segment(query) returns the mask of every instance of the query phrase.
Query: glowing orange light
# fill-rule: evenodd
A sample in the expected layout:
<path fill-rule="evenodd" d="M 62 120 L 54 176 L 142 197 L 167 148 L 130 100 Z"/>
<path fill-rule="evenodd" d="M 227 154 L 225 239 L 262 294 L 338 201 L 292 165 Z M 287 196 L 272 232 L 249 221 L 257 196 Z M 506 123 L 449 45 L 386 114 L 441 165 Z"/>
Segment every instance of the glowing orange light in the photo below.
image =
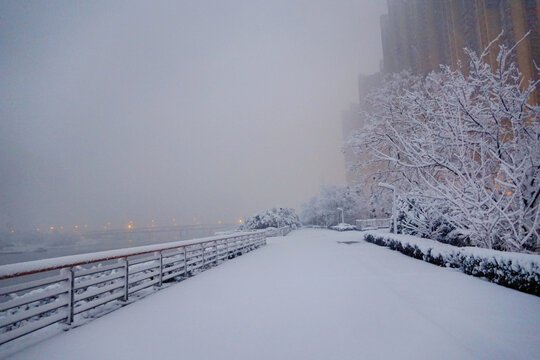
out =
<path fill-rule="evenodd" d="M 240 224 L 244 221 L 242 219 L 238 219 L 238 223 Z"/>
<path fill-rule="evenodd" d="M 54 226 L 52 226 L 51 225 L 50 230 L 54 230 Z"/>
<path fill-rule="evenodd" d="M 36 228 L 36 231 L 40 231 L 40 228 Z"/>
<path fill-rule="evenodd" d="M 76 230 L 78 230 L 79 226 L 77 225 L 75 225 L 74 228 Z"/>
<path fill-rule="evenodd" d="M 104 230 L 107 230 L 107 226 L 104 226 Z"/>
<path fill-rule="evenodd" d="M 513 192 L 511 191 L 507 191 L 507 193 L 506 193 L 508 196 L 513 194 Z"/>
<path fill-rule="evenodd" d="M 128 224 L 128 228 L 130 231 L 133 227 L 133 225 L 132 224 Z"/>
<path fill-rule="evenodd" d="M 222 220 L 220 220 L 219 219 L 218 224 L 222 224 Z"/>
<path fill-rule="evenodd" d="M 11 232 L 12 233 L 14 233 L 16 231 L 12 229 Z"/>

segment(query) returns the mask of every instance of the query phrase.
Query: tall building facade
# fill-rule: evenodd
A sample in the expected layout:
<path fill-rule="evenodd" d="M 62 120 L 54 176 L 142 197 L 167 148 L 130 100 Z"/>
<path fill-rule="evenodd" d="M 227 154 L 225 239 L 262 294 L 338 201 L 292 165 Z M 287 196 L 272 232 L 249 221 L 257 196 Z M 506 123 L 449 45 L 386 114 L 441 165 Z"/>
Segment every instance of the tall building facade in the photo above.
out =
<path fill-rule="evenodd" d="M 463 50 L 466 47 L 480 53 L 502 32 L 501 42 L 512 48 L 529 31 L 529 35 L 515 48 L 512 60 L 516 62 L 526 80 L 538 80 L 538 74 L 533 63 L 540 67 L 540 0 L 387 0 L 389 13 L 381 17 L 381 35 L 383 51 L 383 59 L 380 73 L 368 76 L 359 76 L 359 103 L 344 112 L 342 118 L 343 134 L 345 141 L 351 133 L 361 130 L 364 122 L 362 113 L 370 107 L 365 100 L 366 93 L 379 86 L 384 74 L 409 70 L 416 74 L 426 74 L 434 70 L 439 70 L 440 64 L 455 66 L 460 61 L 467 70 L 468 61 Z M 344 154 L 347 167 L 347 181 L 350 186 L 356 185 L 365 190 L 373 184 L 373 177 L 368 173 L 375 173 L 378 169 L 363 167 L 363 174 L 358 173 L 354 165 L 367 162 L 370 157 L 366 154 L 356 154 L 345 146 Z M 497 44 L 487 59 L 492 67 L 496 67 Z M 540 102 L 540 90 L 530 100 Z"/>
<path fill-rule="evenodd" d="M 383 48 L 383 73 L 390 73 L 409 70 L 417 74 L 424 74 L 439 69 L 439 63 L 454 66 L 460 61 L 467 67 L 468 62 L 462 48 L 466 47 L 477 52 L 482 52 L 492 40 L 502 33 L 500 41 L 510 47 L 514 46 L 527 32 L 531 32 L 516 48 L 512 60 L 516 62 L 526 80 L 538 80 L 538 73 L 534 66 L 534 61 L 540 67 L 540 0 L 388 0 L 388 14 L 381 17 L 381 32 Z M 487 61 L 496 68 L 497 47 L 490 53 Z M 537 90 L 536 99 L 540 95 Z"/>

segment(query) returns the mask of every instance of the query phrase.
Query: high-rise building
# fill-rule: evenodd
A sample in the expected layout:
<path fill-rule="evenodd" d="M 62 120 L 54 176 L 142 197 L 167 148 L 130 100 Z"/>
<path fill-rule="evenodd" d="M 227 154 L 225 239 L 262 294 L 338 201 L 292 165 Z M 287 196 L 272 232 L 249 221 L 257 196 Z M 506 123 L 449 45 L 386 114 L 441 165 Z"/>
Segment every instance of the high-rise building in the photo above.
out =
<path fill-rule="evenodd" d="M 368 91 L 379 86 L 383 74 L 393 73 L 408 70 L 416 74 L 425 74 L 440 68 L 440 64 L 445 64 L 455 67 L 460 60 L 467 70 L 468 63 L 464 47 L 481 53 L 502 31 L 500 41 L 511 48 L 529 32 L 529 34 L 515 49 L 512 60 L 516 62 L 525 80 L 538 80 L 538 73 L 533 64 L 540 66 L 540 0 L 388 0 L 388 14 L 381 16 L 381 33 L 383 52 L 381 74 L 359 77 L 359 104 L 351 108 L 343 114 L 343 131 L 345 140 L 352 133 L 361 129 L 364 122 L 362 112 L 368 108 L 364 97 Z M 359 155 L 347 148 L 344 152 L 347 169 L 347 182 L 352 186 L 369 187 L 371 176 L 367 173 L 361 174 L 355 173 L 355 164 L 369 160 L 366 154 Z M 496 43 L 494 49 L 486 60 L 495 68 L 498 47 Z M 531 100 L 540 102 L 540 91 L 537 90 Z M 364 167 L 363 172 L 377 172 L 376 168 L 369 169 Z"/>
<path fill-rule="evenodd" d="M 440 64 L 455 66 L 460 60 L 466 68 L 468 62 L 463 49 L 468 48 L 480 53 L 502 32 L 500 42 L 510 47 L 514 46 L 529 32 L 528 36 L 517 45 L 512 60 L 516 62 L 526 80 L 538 80 L 538 73 L 533 64 L 540 66 L 540 2 L 536 0 L 388 0 L 388 14 L 381 17 L 381 30 L 383 49 L 383 73 L 389 73 L 410 70 L 414 73 L 423 74 L 439 69 Z M 494 69 L 496 67 L 497 43 L 493 51 L 491 51 L 487 60 Z M 538 90 L 535 99 L 540 99 Z"/>

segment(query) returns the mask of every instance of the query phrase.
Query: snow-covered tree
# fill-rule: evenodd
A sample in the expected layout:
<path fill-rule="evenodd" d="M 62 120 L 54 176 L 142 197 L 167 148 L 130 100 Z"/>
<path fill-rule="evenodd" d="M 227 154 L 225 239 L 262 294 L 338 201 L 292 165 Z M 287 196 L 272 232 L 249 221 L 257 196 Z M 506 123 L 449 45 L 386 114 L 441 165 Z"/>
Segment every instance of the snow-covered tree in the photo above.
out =
<path fill-rule="evenodd" d="M 294 228 L 301 225 L 300 221 L 294 209 L 290 208 L 273 208 L 258 213 L 247 219 L 239 228 L 242 230 L 265 229 L 271 227 L 277 228 L 287 226 L 291 226 Z"/>
<path fill-rule="evenodd" d="M 372 110 L 368 115 L 371 124 L 348 142 L 358 151 L 370 151 L 379 165 L 379 177 L 396 184 L 403 194 L 439 204 L 439 216 L 456 232 L 476 246 L 521 251 L 534 248 L 540 235 L 540 109 L 533 96 L 539 82 L 525 82 L 516 65 L 510 61 L 513 50 L 501 45 L 497 58 L 498 67 L 493 69 L 484 61 L 493 43 L 481 55 L 466 50 L 470 60 L 468 74 L 459 66 L 455 70 L 448 66 L 441 66 L 441 70 L 422 78 L 405 73 L 392 76 L 371 96 Z"/>
<path fill-rule="evenodd" d="M 338 224 L 341 220 L 341 211 L 337 209 L 342 207 L 345 222 L 354 223 L 358 217 L 362 202 L 359 195 L 348 186 L 329 185 L 325 185 L 321 187 L 320 195 L 311 199 L 302 205 L 301 214 L 301 219 L 304 224 L 314 225 L 329 226 Z"/>

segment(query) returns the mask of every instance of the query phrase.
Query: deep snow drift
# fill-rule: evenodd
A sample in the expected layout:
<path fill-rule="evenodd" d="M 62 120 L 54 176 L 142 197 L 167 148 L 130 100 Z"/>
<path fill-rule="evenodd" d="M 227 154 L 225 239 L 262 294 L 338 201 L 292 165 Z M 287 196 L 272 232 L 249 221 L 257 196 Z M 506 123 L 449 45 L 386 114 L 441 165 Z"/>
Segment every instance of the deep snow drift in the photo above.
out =
<path fill-rule="evenodd" d="M 325 230 L 298 230 L 287 236 L 268 239 L 268 245 L 150 296 L 85 325 L 54 337 L 13 355 L 13 359 L 180 359 L 500 359 L 540 359 L 540 299 L 453 271 L 410 258 L 396 252 L 364 242 L 359 232 L 336 232 Z"/>

